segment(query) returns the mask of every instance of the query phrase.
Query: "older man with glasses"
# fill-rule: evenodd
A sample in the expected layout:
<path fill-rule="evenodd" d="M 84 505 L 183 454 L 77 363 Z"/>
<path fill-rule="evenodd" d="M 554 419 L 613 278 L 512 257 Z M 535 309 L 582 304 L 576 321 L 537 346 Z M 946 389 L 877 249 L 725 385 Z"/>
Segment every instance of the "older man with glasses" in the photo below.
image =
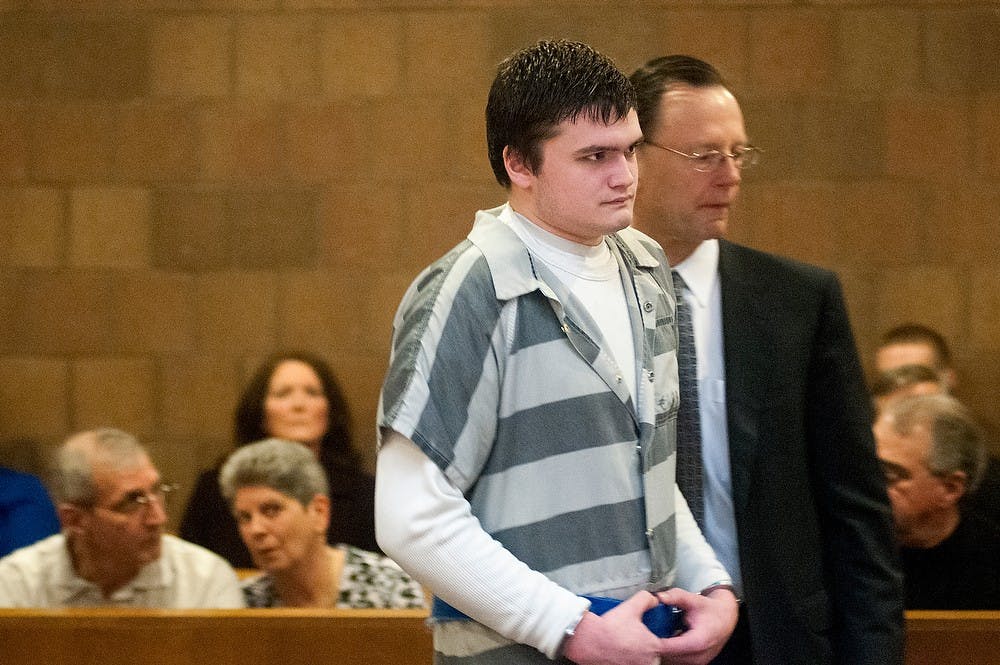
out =
<path fill-rule="evenodd" d="M 53 476 L 53 492 L 63 532 L 16 551 L 0 561 L 0 607 L 69 607 L 102 606 L 172 608 L 235 608 L 244 606 L 235 571 L 216 554 L 163 532 L 167 519 L 165 499 L 174 486 L 164 483 L 143 446 L 129 433 L 107 428 L 73 434 L 58 451 Z"/>
<path fill-rule="evenodd" d="M 677 55 L 654 59 L 632 74 L 643 141 L 638 150 L 639 182 L 634 209 L 636 227 L 660 242 L 673 270 L 678 307 L 680 400 L 677 423 L 677 481 L 702 530 L 744 601 L 734 634 L 714 663 L 732 665 L 795 663 L 802 665 L 899 663 L 903 657 L 902 582 L 891 539 L 891 515 L 870 429 L 868 398 L 838 279 L 833 273 L 724 240 L 745 171 L 757 163 L 761 151 L 749 141 L 739 103 L 717 70 L 697 58 Z"/>

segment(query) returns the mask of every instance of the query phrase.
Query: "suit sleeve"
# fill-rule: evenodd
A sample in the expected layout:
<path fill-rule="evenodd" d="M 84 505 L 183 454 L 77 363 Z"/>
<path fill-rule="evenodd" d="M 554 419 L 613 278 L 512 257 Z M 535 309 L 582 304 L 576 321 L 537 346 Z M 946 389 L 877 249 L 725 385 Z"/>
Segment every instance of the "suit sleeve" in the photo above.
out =
<path fill-rule="evenodd" d="M 811 473 L 824 544 L 824 565 L 829 585 L 834 615 L 834 643 L 837 661 L 844 665 L 862 663 L 901 664 L 903 657 L 903 614 L 902 579 L 891 531 L 891 510 L 887 498 L 883 475 L 877 461 L 871 427 L 870 404 L 839 283 L 832 274 L 827 284 L 810 369 L 806 409 Z"/>

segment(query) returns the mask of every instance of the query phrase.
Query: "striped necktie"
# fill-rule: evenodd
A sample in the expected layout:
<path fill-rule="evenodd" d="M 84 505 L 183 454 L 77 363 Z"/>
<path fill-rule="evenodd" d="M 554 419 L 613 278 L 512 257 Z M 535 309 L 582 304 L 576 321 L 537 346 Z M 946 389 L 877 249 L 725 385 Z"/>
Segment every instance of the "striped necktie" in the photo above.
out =
<path fill-rule="evenodd" d="M 702 486 L 701 436 L 697 374 L 697 361 L 691 312 L 684 295 L 686 285 L 683 279 L 676 271 L 672 271 L 677 307 L 678 337 L 678 363 L 680 398 L 677 422 L 677 482 L 700 528 L 704 527 L 704 504 Z"/>

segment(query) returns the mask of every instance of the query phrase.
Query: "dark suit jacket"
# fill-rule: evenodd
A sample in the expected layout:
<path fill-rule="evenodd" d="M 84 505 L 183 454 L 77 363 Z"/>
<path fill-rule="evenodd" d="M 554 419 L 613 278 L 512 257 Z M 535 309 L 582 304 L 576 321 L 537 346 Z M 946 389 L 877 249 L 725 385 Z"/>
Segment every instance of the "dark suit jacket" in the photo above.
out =
<path fill-rule="evenodd" d="M 992 454 L 988 459 L 987 465 L 981 482 L 977 489 L 970 495 L 964 497 L 963 506 L 963 512 L 977 515 L 993 523 L 996 528 L 1000 529 L 1000 458 Z"/>
<path fill-rule="evenodd" d="M 730 455 L 740 561 L 756 665 L 825 664 L 857 665 L 902 663 L 903 631 L 902 579 L 891 533 L 891 512 L 871 432 L 869 399 L 839 283 L 834 273 L 720 240 L 720 273 Z"/>

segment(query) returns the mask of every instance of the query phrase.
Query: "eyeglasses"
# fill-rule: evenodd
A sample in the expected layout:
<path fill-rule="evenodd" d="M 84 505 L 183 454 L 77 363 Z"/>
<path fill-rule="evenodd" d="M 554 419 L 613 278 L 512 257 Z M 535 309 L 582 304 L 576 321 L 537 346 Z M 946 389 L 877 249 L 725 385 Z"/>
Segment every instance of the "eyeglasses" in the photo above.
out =
<path fill-rule="evenodd" d="M 893 485 L 903 480 L 910 478 L 910 473 L 903 467 L 884 460 L 880 460 L 883 472 L 887 485 Z"/>
<path fill-rule="evenodd" d="M 129 493 L 117 503 L 111 506 L 94 506 L 124 515 L 134 515 L 147 509 L 155 500 L 161 507 L 165 507 L 168 496 L 179 488 L 176 484 L 162 483 L 148 491 L 138 490 Z"/>
<path fill-rule="evenodd" d="M 644 143 L 663 150 L 670 152 L 688 159 L 696 171 L 704 173 L 711 172 L 719 168 L 727 158 L 732 159 L 736 167 L 741 170 L 752 167 L 758 162 L 761 149 L 754 146 L 747 146 L 734 149 L 733 153 L 728 153 L 714 149 L 701 153 L 686 153 L 654 142 L 647 139 Z"/>

